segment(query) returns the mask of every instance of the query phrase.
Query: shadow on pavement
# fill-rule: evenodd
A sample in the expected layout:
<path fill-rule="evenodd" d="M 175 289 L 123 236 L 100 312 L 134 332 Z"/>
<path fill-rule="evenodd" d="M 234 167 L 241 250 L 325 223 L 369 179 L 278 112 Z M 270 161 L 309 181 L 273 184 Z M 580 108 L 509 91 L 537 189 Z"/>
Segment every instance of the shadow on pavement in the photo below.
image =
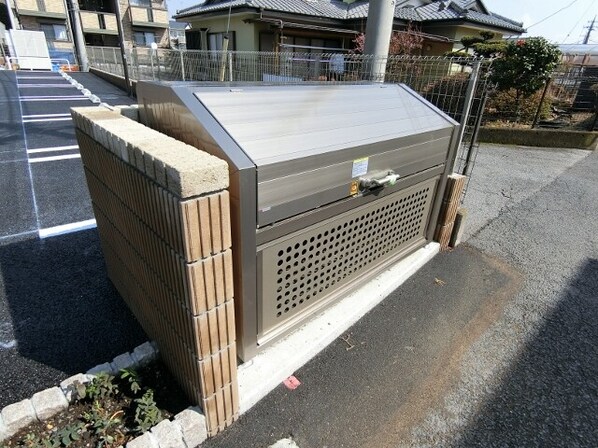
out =
<path fill-rule="evenodd" d="M 455 445 L 459 447 L 518 447 L 522 446 L 553 447 L 596 447 L 598 441 L 598 259 L 588 259 L 568 287 L 556 308 L 548 316 L 535 337 L 522 351 L 517 362 L 505 377 L 501 386 L 480 411 L 475 421 Z"/>
<path fill-rule="evenodd" d="M 229 429 L 205 443 L 205 448 L 227 448 L 232 447 L 263 448 L 285 437 L 292 437 L 301 448 L 374 448 L 398 446 L 413 425 L 420 421 L 431 407 L 442 399 L 457 377 L 463 354 L 502 313 L 504 307 L 516 295 L 522 283 L 522 276 L 509 266 L 462 244 L 458 249 L 438 255 L 323 351 L 294 374 L 302 384 L 292 391 L 280 385 L 269 394 Z"/>
<path fill-rule="evenodd" d="M 100 363 L 111 361 L 114 356 L 130 350 L 148 339 L 110 282 L 107 277 L 97 231 L 94 229 L 43 240 L 33 239 L 0 246 L 0 315 L 3 327 L 2 338 L 16 340 L 16 348 L 0 351 L 0 407 L 29 396 L 45 387 L 55 386 L 58 379 L 87 370 Z"/>

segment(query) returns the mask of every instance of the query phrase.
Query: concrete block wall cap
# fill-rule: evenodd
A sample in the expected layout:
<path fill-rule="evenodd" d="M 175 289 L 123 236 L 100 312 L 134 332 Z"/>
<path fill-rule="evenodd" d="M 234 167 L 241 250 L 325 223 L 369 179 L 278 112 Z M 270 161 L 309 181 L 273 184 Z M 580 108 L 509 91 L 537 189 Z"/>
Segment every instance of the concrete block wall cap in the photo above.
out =
<path fill-rule="evenodd" d="M 176 414 L 174 418 L 174 423 L 180 427 L 183 437 L 187 447 L 192 448 L 197 447 L 207 439 L 207 433 L 206 420 L 204 415 L 199 407 L 190 407 Z"/>
<path fill-rule="evenodd" d="M 161 448 L 155 436 L 149 432 L 147 432 L 142 435 L 138 437 L 127 443 L 126 448 Z"/>
<path fill-rule="evenodd" d="M 7 431 L 9 437 L 13 435 L 21 429 L 34 422 L 37 420 L 35 412 L 31 400 L 27 399 L 7 406 L 3 408 L 0 414 Z"/>
<path fill-rule="evenodd" d="M 37 393 L 32 396 L 31 401 L 37 417 L 38 421 L 44 421 L 63 410 L 67 409 L 69 404 L 65 396 L 59 387 L 53 387 Z"/>
<path fill-rule="evenodd" d="M 183 440 L 183 436 L 180 427 L 169 420 L 163 420 L 155 426 L 150 431 L 156 438 L 159 444 L 160 448 L 187 448 L 185 443 Z"/>

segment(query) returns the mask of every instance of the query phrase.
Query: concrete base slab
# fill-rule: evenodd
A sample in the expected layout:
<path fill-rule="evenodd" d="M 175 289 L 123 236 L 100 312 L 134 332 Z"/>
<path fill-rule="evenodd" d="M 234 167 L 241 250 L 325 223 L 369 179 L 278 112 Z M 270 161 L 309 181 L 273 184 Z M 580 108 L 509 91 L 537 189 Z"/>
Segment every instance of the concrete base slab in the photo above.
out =
<path fill-rule="evenodd" d="M 241 415 L 246 412 L 284 380 L 315 356 L 391 293 L 439 252 L 439 243 L 430 243 L 381 273 L 366 284 L 330 307 L 309 322 L 278 342 L 265 349 L 250 361 L 239 366 L 238 372 L 240 407 Z"/>

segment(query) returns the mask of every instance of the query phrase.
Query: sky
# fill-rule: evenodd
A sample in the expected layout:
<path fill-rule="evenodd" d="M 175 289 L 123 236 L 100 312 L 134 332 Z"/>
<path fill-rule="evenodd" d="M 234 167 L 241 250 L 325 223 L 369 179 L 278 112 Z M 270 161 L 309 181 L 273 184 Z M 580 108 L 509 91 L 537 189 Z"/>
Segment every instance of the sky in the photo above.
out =
<path fill-rule="evenodd" d="M 598 14 L 598 0 L 482 0 L 487 8 L 491 11 L 523 23 L 528 30 L 527 36 L 543 36 L 555 43 L 581 43 L 593 18 Z M 203 0 L 167 0 L 168 8 L 171 15 L 175 13 L 177 9 L 182 9 L 199 4 Z M 598 44 L 598 18 L 595 31 L 591 34 L 589 43 Z"/>
<path fill-rule="evenodd" d="M 528 32 L 525 36 L 543 36 L 555 43 L 581 43 L 592 20 L 598 13 L 598 1 L 594 0 L 483 0 L 487 8 L 491 11 L 523 23 Z M 589 43 L 598 43 L 598 17 L 597 19 L 595 29 L 591 34 Z M 554 17 L 548 17 L 555 13 Z"/>

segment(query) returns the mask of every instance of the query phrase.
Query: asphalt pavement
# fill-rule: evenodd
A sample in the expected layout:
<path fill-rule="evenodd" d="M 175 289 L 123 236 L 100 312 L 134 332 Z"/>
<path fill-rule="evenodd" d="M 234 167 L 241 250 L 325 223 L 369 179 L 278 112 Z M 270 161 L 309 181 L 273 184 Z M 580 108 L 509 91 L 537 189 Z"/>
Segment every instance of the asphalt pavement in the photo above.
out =
<path fill-rule="evenodd" d="M 468 214 L 467 244 L 436 257 L 323 352 L 294 374 L 302 384 L 294 391 L 280 385 L 228 430 L 206 443 L 206 447 L 265 447 L 288 436 L 301 448 L 513 446 L 595 447 L 598 440 L 598 295 L 598 179 L 598 154 L 573 150 L 521 149 L 482 145 L 466 199 Z M 23 90 L 11 88 L 16 81 L 0 71 L 2 102 L 8 113 L 0 118 L 0 345 L 0 408 L 135 347 L 147 339 L 106 277 L 96 229 L 38 239 L 39 229 L 83 219 L 88 202 L 84 180 L 77 176 L 76 158 L 31 163 L 31 157 L 44 157 L 28 151 L 59 134 L 67 140 L 69 130 L 60 124 L 44 132 L 44 123 L 19 124 L 24 115 L 37 115 L 31 110 L 21 113 Z M 105 84 L 105 98 L 99 93 L 104 82 L 88 74 L 79 74 L 104 101 L 113 94 L 112 104 L 126 104 L 126 97 Z M 50 100 L 41 114 L 64 114 Z M 40 138 L 34 146 L 27 139 L 32 134 Z"/>
<path fill-rule="evenodd" d="M 70 107 L 95 106 L 57 73 L 0 71 L 0 102 L 3 112 L 0 119 L 0 408 L 27 397 L 38 391 L 55 385 L 70 375 L 87 370 L 97 364 L 105 362 L 148 339 L 107 278 L 96 229 L 60 235 L 64 227 L 71 231 L 90 226 L 94 218 L 70 114 Z M 129 104 L 133 101 L 116 88 L 88 73 L 76 73 L 72 76 L 108 104 Z"/>

